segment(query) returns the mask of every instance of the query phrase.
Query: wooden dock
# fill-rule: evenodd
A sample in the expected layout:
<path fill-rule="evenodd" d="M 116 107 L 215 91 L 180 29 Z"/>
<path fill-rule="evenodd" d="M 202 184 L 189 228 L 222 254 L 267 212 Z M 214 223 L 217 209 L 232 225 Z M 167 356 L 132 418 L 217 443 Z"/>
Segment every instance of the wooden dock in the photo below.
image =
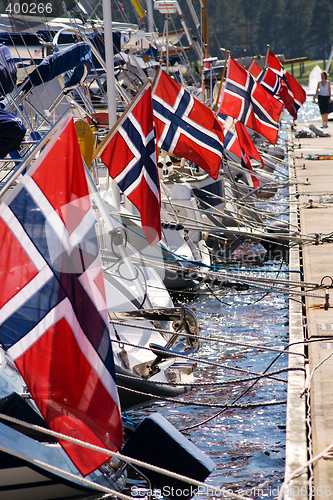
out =
<path fill-rule="evenodd" d="M 300 234 L 312 235 L 317 239 L 316 243 L 306 244 L 292 248 L 290 252 L 290 269 L 300 273 L 290 273 L 290 279 L 294 281 L 296 275 L 306 283 L 322 284 L 323 288 L 310 291 L 302 302 L 290 299 L 290 343 L 306 341 L 292 346 L 292 352 L 296 350 L 306 356 L 289 355 L 289 367 L 305 368 L 305 372 L 301 371 L 289 372 L 288 379 L 287 427 L 286 432 L 286 492 L 284 498 L 288 499 L 315 498 L 313 499 L 333 498 L 333 122 L 329 122 L 328 128 L 322 130 L 329 133 L 332 137 L 322 137 L 293 139 L 294 149 L 289 156 L 291 178 L 300 181 L 308 180 L 309 184 L 297 184 L 290 187 L 291 223 L 299 226 Z M 296 469 L 303 469 L 303 473 L 289 481 Z M 320 159 L 309 159 L 309 155 L 323 155 Z M 324 450 L 332 444 L 331 453 L 327 452 L 322 456 Z M 315 459 L 313 464 L 309 466 L 306 462 Z M 297 124 L 297 130 L 302 130 L 302 124 Z M 325 159 L 325 155 L 332 155 L 332 159 Z M 315 126 L 320 128 L 321 123 L 315 122 Z"/>

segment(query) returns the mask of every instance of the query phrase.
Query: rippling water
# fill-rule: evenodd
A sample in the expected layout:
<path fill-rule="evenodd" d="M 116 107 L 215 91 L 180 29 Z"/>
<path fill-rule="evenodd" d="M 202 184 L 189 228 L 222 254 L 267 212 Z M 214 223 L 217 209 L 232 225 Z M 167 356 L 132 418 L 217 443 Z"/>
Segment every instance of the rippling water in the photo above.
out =
<path fill-rule="evenodd" d="M 218 498 L 209 491 L 209 485 L 227 488 L 238 494 L 257 499 L 276 498 L 284 477 L 286 405 L 251 408 L 233 408 L 222 412 L 214 405 L 234 401 L 254 382 L 235 382 L 246 375 L 234 368 L 261 373 L 271 366 L 270 371 L 288 367 L 287 355 L 265 350 L 264 346 L 282 349 L 287 346 L 289 337 L 288 316 L 288 297 L 273 292 L 267 293 L 253 289 L 240 292 L 230 291 L 216 297 L 206 290 L 191 298 L 188 304 L 197 308 L 201 336 L 205 338 L 197 355 L 197 382 L 210 384 L 206 386 L 196 386 L 193 391 L 181 399 L 194 403 L 189 406 L 173 403 L 159 403 L 139 411 L 131 412 L 129 416 L 139 421 L 150 413 L 158 411 L 180 430 L 202 423 L 183 433 L 216 463 L 216 467 L 206 480 L 207 491 L 199 493 L 194 499 Z M 239 403 L 253 403 L 273 401 L 285 401 L 287 396 L 287 372 L 276 376 L 282 380 L 261 379 L 240 399 Z M 263 264 L 259 267 L 242 265 L 242 269 L 251 270 L 255 276 L 259 270 L 270 279 L 288 277 L 288 265 L 271 261 Z M 279 191 L 272 200 L 267 200 L 267 208 L 285 220 L 288 218 L 288 188 Z M 308 101 L 300 108 L 297 121 L 300 125 L 308 120 L 321 120 L 318 106 Z M 285 114 L 280 137 L 282 141 L 287 139 L 284 126 L 292 120 Z M 251 343 L 257 347 L 241 347 L 221 340 Z M 199 362 L 204 359 L 225 366 L 211 366 Z M 287 168 L 279 166 L 279 171 L 287 175 Z M 209 342 L 210 338 L 220 338 L 221 342 Z M 229 381 L 230 385 L 218 385 L 223 381 Z M 199 405 L 204 403 L 211 406 L 205 407 Z M 283 203 L 270 204 L 270 201 Z M 204 422 L 215 415 L 211 420 Z"/>
<path fill-rule="evenodd" d="M 260 407 L 253 409 L 229 409 L 219 414 L 216 418 L 185 433 L 188 438 L 215 461 L 216 468 L 206 481 L 208 485 L 229 488 L 236 492 L 258 498 L 273 498 L 273 489 L 281 484 L 284 473 L 285 439 L 285 421 L 286 405 Z M 254 382 L 231 383 L 234 379 L 244 378 L 248 374 L 233 370 L 236 368 L 256 372 L 264 371 L 273 362 L 271 370 L 279 369 L 287 366 L 287 355 L 278 356 L 276 352 L 266 351 L 262 348 L 243 347 L 222 342 L 216 343 L 203 340 L 198 354 L 197 381 L 214 384 L 206 387 L 199 386 L 182 399 L 211 404 L 210 408 L 197 405 L 187 406 L 171 403 L 160 403 L 148 409 L 134 412 L 130 416 L 136 419 L 145 416 L 151 412 L 158 411 L 179 429 L 198 424 L 219 411 L 214 405 L 233 401 Z M 273 293 L 268 295 L 262 292 L 243 291 L 245 292 L 232 292 L 220 299 L 222 303 L 209 294 L 200 294 L 188 305 L 194 305 L 197 309 L 201 330 L 200 335 L 207 338 L 218 338 L 230 341 L 243 342 L 282 349 L 288 342 L 288 303 L 285 297 Z M 239 402 L 248 403 L 286 399 L 286 383 L 266 378 L 256 384 Z M 199 363 L 200 357 L 226 366 L 214 367 Z M 272 263 L 264 268 L 276 269 L 276 277 L 281 266 Z M 200 494 L 195 498 L 214 498 L 210 495 Z M 217 385 L 222 381 L 231 381 L 230 385 L 225 386 Z M 277 377 L 286 380 L 286 373 Z M 280 271 L 279 277 L 285 277 L 284 273 Z"/>
<path fill-rule="evenodd" d="M 205 337 L 197 354 L 198 362 L 196 374 L 198 383 L 209 382 L 208 386 L 198 386 L 190 393 L 184 396 L 182 400 L 194 402 L 191 406 L 172 403 L 158 403 L 151 407 L 128 414 L 137 421 L 152 412 L 159 412 L 180 430 L 200 423 L 219 412 L 215 418 L 183 433 L 215 462 L 217 466 L 206 481 L 208 487 L 212 485 L 229 489 L 236 493 L 258 499 L 273 498 L 277 496 L 277 489 L 282 483 L 284 475 L 286 405 L 251 408 L 233 408 L 222 412 L 213 405 L 235 401 L 253 382 L 232 382 L 249 375 L 245 372 L 263 372 L 271 365 L 270 371 L 287 367 L 287 355 L 265 350 L 264 346 L 282 349 L 288 344 L 289 331 L 288 324 L 288 297 L 273 292 L 267 293 L 253 288 L 242 292 L 230 290 L 214 297 L 207 288 L 193 297 L 188 304 L 197 308 L 201 336 Z M 276 376 L 282 380 L 261 379 L 238 401 L 243 404 L 287 400 L 287 372 Z M 269 261 L 258 267 L 251 265 L 253 274 L 273 278 L 288 278 L 288 267 L 285 263 Z M 270 206 L 267 199 L 267 207 L 276 214 L 288 210 L 288 205 L 277 204 Z M 272 200 L 288 201 L 288 188 L 278 193 Z M 255 347 L 243 347 L 231 344 L 230 341 L 250 343 Z M 224 366 L 211 366 L 199 362 L 201 358 Z M 195 498 L 215 498 L 208 492 L 198 494 Z M 251 266 L 242 264 L 241 269 L 249 271 Z M 219 338 L 221 342 L 209 342 L 210 338 Z M 229 385 L 218 385 L 223 381 L 230 381 Z M 280 171 L 287 173 L 287 167 L 280 167 Z M 200 406 L 203 402 L 211 406 L 207 407 Z M 286 213 L 281 217 L 286 220 Z"/>
<path fill-rule="evenodd" d="M 298 112 L 298 116 L 296 122 L 301 123 L 309 121 L 321 121 L 321 117 L 319 109 L 318 104 L 313 103 L 312 97 L 308 97 L 305 103 L 301 107 Z M 289 114 L 285 114 L 283 118 L 286 122 L 291 123 L 293 120 Z"/>

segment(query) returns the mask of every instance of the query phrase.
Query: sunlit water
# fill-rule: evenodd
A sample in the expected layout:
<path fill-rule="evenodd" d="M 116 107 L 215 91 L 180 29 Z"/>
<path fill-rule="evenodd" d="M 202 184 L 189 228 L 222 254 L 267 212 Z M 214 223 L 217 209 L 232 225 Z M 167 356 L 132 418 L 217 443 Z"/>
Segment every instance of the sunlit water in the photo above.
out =
<path fill-rule="evenodd" d="M 127 413 L 129 417 L 138 422 L 153 412 L 159 412 L 216 463 L 215 469 L 206 480 L 207 490 L 196 495 L 194 500 L 220 498 L 209 491 L 210 486 L 229 489 L 237 494 L 256 499 L 276 498 L 284 478 L 286 426 L 287 371 L 276 376 L 281 380 L 264 378 L 256 382 L 240 382 L 235 380 L 248 376 L 247 372 L 258 373 L 286 368 L 288 364 L 287 355 L 265 350 L 265 346 L 281 350 L 287 346 L 289 337 L 288 316 L 288 297 L 272 290 L 268 293 L 252 288 L 246 291 L 227 290 L 213 294 L 207 288 L 189 298 L 188 305 L 196 308 L 199 320 L 200 334 L 204 339 L 197 354 L 196 380 L 198 384 L 192 391 L 179 399 L 192 405 L 186 405 L 179 403 L 159 402 L 149 407 Z M 273 288 L 274 278 L 289 278 L 288 267 L 285 262 L 268 261 L 258 265 L 241 264 L 238 269 L 271 278 Z M 261 208 L 267 208 L 284 220 L 288 220 L 288 187 L 281 190 Z M 320 119 L 318 107 L 308 100 L 299 111 L 298 126 L 309 120 Z M 147 499 L 144 482 L 131 475 L 125 493 Z M 223 411 L 213 405 L 236 401 L 245 405 L 264 402 L 284 402 L 282 404 L 249 408 L 234 408 Z M 285 114 L 280 135 L 281 144 L 287 140 L 285 125 L 292 121 Z M 250 343 L 253 347 L 233 346 L 232 341 Z M 279 172 L 288 176 L 287 166 L 279 165 Z M 204 365 L 201 360 L 207 360 L 221 366 Z M 220 384 L 229 380 L 229 386 Z M 217 338 L 221 342 L 209 342 Z M 193 429 L 183 430 L 194 425 Z M 238 399 L 249 388 L 248 392 Z"/>
<path fill-rule="evenodd" d="M 222 411 L 213 405 L 235 401 L 253 382 L 231 382 L 249 375 L 245 372 L 264 372 L 271 365 L 270 371 L 288 367 L 287 355 L 265 350 L 264 346 L 283 350 L 287 345 L 289 336 L 288 319 L 288 298 L 273 291 L 269 293 L 252 288 L 246 291 L 231 290 L 212 295 L 207 288 L 192 297 L 188 305 L 197 308 L 201 336 L 208 340 L 201 341 L 196 372 L 197 382 L 210 384 L 196 387 L 192 392 L 182 397 L 184 401 L 194 402 L 191 406 L 164 402 L 139 411 L 132 412 L 128 415 L 138 421 L 152 412 L 159 412 L 179 430 L 204 422 L 207 418 L 219 413 L 216 417 L 183 433 L 216 463 L 216 467 L 206 481 L 208 491 L 199 493 L 195 498 L 215 498 L 209 490 L 210 485 L 230 489 L 235 493 L 253 498 L 263 499 L 276 497 L 284 476 L 286 404 L 249 408 L 235 408 Z M 238 402 L 243 404 L 287 400 L 287 372 L 277 375 L 282 381 L 265 378 L 256 383 Z M 240 264 L 241 269 L 265 276 L 272 280 L 288 278 L 288 266 L 282 262 L 269 261 L 258 265 Z M 276 214 L 285 214 L 279 217 L 285 221 L 288 217 L 288 205 L 271 204 L 268 199 L 266 207 Z M 277 193 L 271 201 L 288 201 L 288 187 Z M 255 347 L 242 347 L 228 343 L 232 341 L 250 343 Z M 201 358 L 224 366 L 210 366 L 199 362 Z M 288 171 L 286 166 L 280 166 L 279 171 L 287 175 Z M 209 342 L 209 338 L 219 338 L 221 342 Z M 218 385 L 223 381 L 231 381 L 230 385 Z M 281 139 L 286 140 L 286 133 L 282 130 Z M 199 406 L 204 403 L 210 407 Z M 246 370 L 241 372 L 234 369 Z"/>
<path fill-rule="evenodd" d="M 227 341 L 218 343 L 202 341 L 200 350 L 198 354 L 197 381 L 212 384 L 205 387 L 197 387 L 182 399 L 194 401 L 192 407 L 173 403 L 160 403 L 148 409 L 132 412 L 131 416 L 138 420 L 151 412 L 158 411 L 179 429 L 198 424 L 221 410 L 213 404 L 232 403 L 252 382 L 232 383 L 226 386 L 218 385 L 222 381 L 229 381 L 246 377 L 247 373 L 233 370 L 236 368 L 254 372 L 263 372 L 273 363 L 271 370 L 277 370 L 287 366 L 287 355 L 278 357 L 278 353 L 265 350 L 259 347 L 267 346 L 279 349 L 284 348 L 288 342 L 288 303 L 285 297 L 274 293 L 266 294 L 262 292 L 246 291 L 242 292 L 230 292 L 219 300 L 209 294 L 199 294 L 189 305 L 196 306 L 201 329 L 200 335 L 206 338 L 219 338 Z M 261 407 L 249 409 L 229 409 L 219 414 L 216 418 L 185 433 L 188 438 L 215 461 L 216 468 L 206 481 L 208 485 L 229 488 L 236 492 L 258 498 L 273 498 L 273 488 L 281 485 L 284 472 L 285 442 L 285 427 L 286 405 L 282 404 L 277 406 Z M 286 400 L 286 383 L 265 378 L 256 383 L 251 390 L 240 399 L 240 403 L 251 403 Z M 286 277 L 286 274 L 280 271 L 281 266 L 273 263 L 264 266 L 271 270 L 276 269 L 272 276 Z M 242 347 L 228 343 L 229 341 L 252 343 L 259 348 Z M 200 363 L 200 358 L 225 365 L 225 367 L 215 367 Z M 213 498 L 202 493 L 196 498 Z M 208 403 L 211 407 L 200 407 L 200 403 Z M 277 377 L 287 380 L 286 373 Z M 287 267 L 282 265 L 282 271 Z"/>

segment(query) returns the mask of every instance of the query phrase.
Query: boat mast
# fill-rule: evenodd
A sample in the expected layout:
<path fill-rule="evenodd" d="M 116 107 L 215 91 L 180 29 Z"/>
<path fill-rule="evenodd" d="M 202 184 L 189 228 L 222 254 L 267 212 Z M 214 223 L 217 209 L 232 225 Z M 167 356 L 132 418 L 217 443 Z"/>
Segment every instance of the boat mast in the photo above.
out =
<path fill-rule="evenodd" d="M 107 90 L 108 105 L 109 125 L 110 129 L 116 122 L 116 95 L 114 82 L 115 78 L 114 73 L 114 57 L 113 44 L 112 21 L 111 0 L 103 0 L 103 13 L 104 35 L 106 62 Z"/>
<path fill-rule="evenodd" d="M 202 51 L 204 55 L 204 57 L 208 57 L 209 53 L 209 42 L 208 23 L 207 8 L 208 0 L 201 0 L 201 19 L 202 39 L 203 49 Z"/>
<path fill-rule="evenodd" d="M 107 82 L 108 113 L 109 119 L 109 128 L 110 130 L 117 121 L 116 106 L 116 92 L 115 85 L 114 60 L 112 22 L 111 0 L 103 0 L 103 16 L 106 70 Z M 148 307 L 152 307 L 150 300 L 147 296 L 140 281 L 137 277 L 136 272 L 125 247 L 120 244 L 118 250 L 129 273 L 132 278 L 140 297 Z M 95 202 L 99 209 L 105 223 L 111 231 L 115 229 L 112 219 L 105 207 L 103 202 L 86 166 L 85 165 L 86 176 L 89 188 Z M 109 180 L 111 187 L 114 201 L 118 210 L 120 211 L 120 191 L 117 183 L 109 176 Z"/>
<path fill-rule="evenodd" d="M 203 59 L 209 57 L 209 44 L 208 23 L 207 8 L 208 0 L 200 0 L 201 6 L 201 24 L 202 46 L 201 72 L 202 99 L 203 104 L 206 100 L 204 80 L 204 63 Z"/>
<path fill-rule="evenodd" d="M 147 11 L 148 27 L 150 33 L 155 33 L 154 22 L 153 9 L 152 0 L 146 0 L 147 7 Z"/>
<path fill-rule="evenodd" d="M 116 93 L 115 86 L 114 63 L 113 37 L 112 22 L 111 0 L 103 0 L 102 7 L 103 5 L 103 19 L 104 33 L 105 55 L 106 70 L 107 90 L 109 130 L 115 124 L 117 119 L 116 110 Z M 113 196 L 114 203 L 117 209 L 120 210 L 120 192 L 117 183 L 110 177 L 108 177 Z"/>

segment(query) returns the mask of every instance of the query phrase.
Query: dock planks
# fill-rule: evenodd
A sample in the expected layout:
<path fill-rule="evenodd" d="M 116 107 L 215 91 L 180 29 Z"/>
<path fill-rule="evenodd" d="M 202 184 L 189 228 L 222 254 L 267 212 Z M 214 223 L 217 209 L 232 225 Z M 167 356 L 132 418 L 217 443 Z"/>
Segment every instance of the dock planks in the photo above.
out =
<path fill-rule="evenodd" d="M 310 342 L 307 349 L 309 362 L 307 384 L 309 384 L 309 409 L 310 435 L 307 427 L 306 432 L 311 438 L 307 459 L 317 455 L 333 442 L 333 289 L 331 279 L 333 275 L 333 243 L 324 243 L 303 245 L 298 257 L 305 282 L 326 284 L 329 295 L 329 307 L 325 308 L 325 290 L 315 292 L 323 297 L 305 297 L 305 318 L 306 326 L 305 333 Z M 294 175 L 299 181 L 309 180 L 309 185 L 299 184 L 295 187 L 296 191 L 295 195 L 298 200 L 298 211 L 301 234 L 333 234 L 333 160 L 311 160 L 306 157 L 310 154 L 333 154 L 333 125 L 330 121 L 327 130 L 332 137 L 322 137 L 298 139 L 293 140 L 296 147 L 293 154 L 294 158 Z M 304 420 L 302 416 L 304 409 L 303 402 L 299 405 L 298 412 L 292 415 L 292 407 L 297 407 L 294 400 L 297 396 L 297 392 L 288 393 L 293 387 L 288 385 L 287 432 L 286 477 L 305 461 L 304 444 Z M 314 499 L 333 498 L 333 445 L 332 455 L 318 460 L 313 464 L 313 480 L 308 486 Z M 290 329 L 291 341 L 294 334 L 292 330 L 298 331 L 297 335 L 301 335 L 300 329 L 303 330 L 299 314 L 293 315 L 294 306 L 292 304 Z M 290 438 L 295 444 L 298 439 L 301 452 L 296 460 L 291 459 L 296 448 L 290 448 Z M 293 488 L 286 498 L 308 498 Z M 306 479 L 305 474 L 290 484 L 300 486 Z M 291 267 L 297 267 L 297 255 L 291 258 Z M 301 429 L 295 425 L 298 419 Z M 321 126 L 316 121 L 315 126 Z"/>

